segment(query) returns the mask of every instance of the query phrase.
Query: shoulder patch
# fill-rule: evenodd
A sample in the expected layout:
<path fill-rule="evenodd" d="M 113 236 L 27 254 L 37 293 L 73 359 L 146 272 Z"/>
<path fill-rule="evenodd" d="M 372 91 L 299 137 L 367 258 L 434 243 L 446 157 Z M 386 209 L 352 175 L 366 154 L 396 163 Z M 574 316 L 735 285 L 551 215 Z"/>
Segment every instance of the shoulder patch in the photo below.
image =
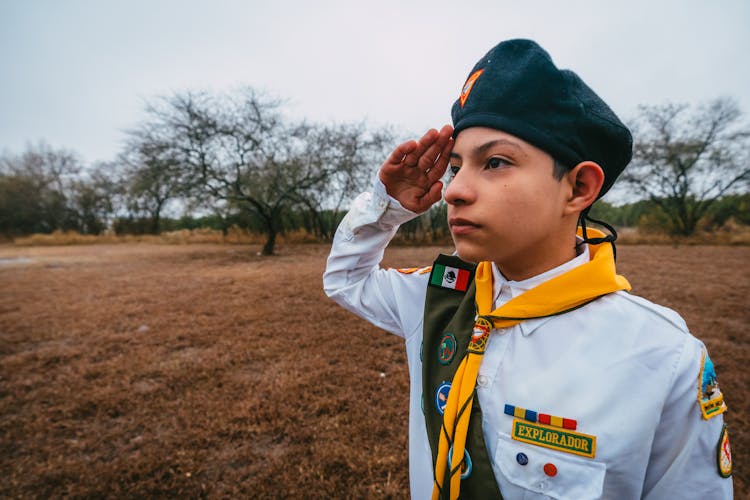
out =
<path fill-rule="evenodd" d="M 722 392 L 720 391 L 713 362 L 704 349 L 702 353 L 701 368 L 698 379 L 698 401 L 703 418 L 707 420 L 724 413 L 727 409 Z"/>
<path fill-rule="evenodd" d="M 729 441 L 727 426 L 724 423 L 717 446 L 717 458 L 718 470 L 721 477 L 727 478 L 731 476 L 733 467 L 732 462 L 731 449 Z"/>

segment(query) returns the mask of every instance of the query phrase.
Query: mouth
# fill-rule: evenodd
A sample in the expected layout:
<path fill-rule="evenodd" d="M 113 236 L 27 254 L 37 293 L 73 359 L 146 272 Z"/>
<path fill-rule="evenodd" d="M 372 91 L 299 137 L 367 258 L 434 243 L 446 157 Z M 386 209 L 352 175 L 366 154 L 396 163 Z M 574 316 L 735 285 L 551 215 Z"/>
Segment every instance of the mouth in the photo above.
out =
<path fill-rule="evenodd" d="M 448 224 L 452 234 L 455 235 L 463 235 L 468 234 L 475 231 L 481 227 L 479 225 L 469 220 L 455 217 L 448 220 Z"/>

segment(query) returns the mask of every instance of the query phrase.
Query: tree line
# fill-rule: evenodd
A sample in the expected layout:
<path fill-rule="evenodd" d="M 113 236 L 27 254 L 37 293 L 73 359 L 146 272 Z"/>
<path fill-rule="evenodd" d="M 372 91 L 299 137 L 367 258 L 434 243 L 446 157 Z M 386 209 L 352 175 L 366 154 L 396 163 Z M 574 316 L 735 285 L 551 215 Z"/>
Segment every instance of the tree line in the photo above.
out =
<path fill-rule="evenodd" d="M 17 155 L 6 153 L 0 156 L 0 232 L 8 237 L 70 229 L 87 235 L 110 231 L 121 233 L 151 233 L 180 228 L 211 227 L 227 232 L 232 225 L 265 234 L 264 254 L 272 254 L 279 233 L 302 228 L 319 239 L 330 239 L 354 195 L 368 187 L 378 167 L 396 143 L 396 134 L 388 127 L 371 127 L 363 123 L 322 124 L 290 119 L 283 112 L 283 102 L 246 87 L 230 93 L 184 92 L 156 99 L 146 106 L 145 118 L 127 133 L 123 148 L 114 160 L 84 166 L 74 152 L 40 143 Z M 750 130 L 744 123 L 737 103 L 729 99 L 718 99 L 702 105 L 670 104 L 642 107 L 630 125 L 634 132 L 634 158 L 618 182 L 620 191 L 637 201 L 616 206 L 600 200 L 591 211 L 593 216 L 619 226 L 653 225 L 673 234 L 690 235 L 700 227 L 718 227 L 731 217 L 742 224 L 750 224 Z M 404 236 L 438 240 L 447 237 L 444 202 L 402 228 Z"/>
<path fill-rule="evenodd" d="M 362 190 L 370 180 L 373 168 L 393 141 L 393 134 L 386 128 L 368 128 L 363 123 L 326 125 L 288 119 L 282 113 L 280 101 L 246 88 L 230 93 L 186 92 L 159 99 L 147 106 L 145 120 L 127 133 L 125 145 L 115 160 L 83 169 L 71 152 L 53 149 L 43 144 L 30 148 L 19 156 L 5 155 L 0 161 L 0 231 L 10 235 L 72 228 L 84 233 L 96 233 L 108 228 L 125 232 L 160 232 L 165 206 L 176 202 L 184 213 L 207 214 L 219 221 L 224 231 L 232 224 L 254 222 L 267 237 L 262 253 L 271 254 L 285 217 L 292 213 L 304 214 L 311 222 L 313 231 L 322 238 L 330 238 L 335 227 L 331 216 L 343 211 L 352 194 Z"/>

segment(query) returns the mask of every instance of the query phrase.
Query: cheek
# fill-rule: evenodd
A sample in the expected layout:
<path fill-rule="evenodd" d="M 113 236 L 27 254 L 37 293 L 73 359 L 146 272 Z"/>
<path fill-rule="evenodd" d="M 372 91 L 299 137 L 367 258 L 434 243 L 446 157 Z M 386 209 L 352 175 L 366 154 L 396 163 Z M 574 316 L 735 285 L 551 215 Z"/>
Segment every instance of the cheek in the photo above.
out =
<path fill-rule="evenodd" d="M 517 188 L 506 193 L 504 202 L 506 218 L 510 222 L 533 232 L 546 231 L 552 223 L 556 223 L 558 211 L 558 191 L 541 188 L 537 186 L 524 186 L 525 190 Z"/>
<path fill-rule="evenodd" d="M 561 213 L 565 197 L 562 183 L 553 179 L 545 180 L 545 182 L 541 182 L 536 185 L 532 192 L 529 193 L 529 200 L 533 200 L 533 202 L 538 208 L 539 214 L 546 213 L 553 215 Z"/>
<path fill-rule="evenodd" d="M 515 184 L 517 185 L 504 185 L 501 190 L 496 190 L 493 194 L 496 200 L 495 204 L 498 208 L 498 214 L 502 214 L 506 217 L 523 220 L 529 217 L 535 217 L 535 213 L 540 209 L 540 203 L 544 203 L 544 195 L 534 188 L 529 186 Z"/>

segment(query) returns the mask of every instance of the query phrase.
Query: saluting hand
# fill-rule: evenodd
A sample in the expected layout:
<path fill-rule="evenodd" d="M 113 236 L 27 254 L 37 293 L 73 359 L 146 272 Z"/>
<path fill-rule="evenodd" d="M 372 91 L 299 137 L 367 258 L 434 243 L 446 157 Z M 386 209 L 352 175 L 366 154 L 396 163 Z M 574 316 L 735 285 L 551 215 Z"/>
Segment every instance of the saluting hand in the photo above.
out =
<path fill-rule="evenodd" d="M 411 140 L 396 147 L 389 157 L 383 164 L 379 172 L 379 177 L 385 186 L 389 195 L 398 201 L 405 208 L 417 213 L 421 213 L 425 211 L 433 204 L 440 200 L 443 184 L 440 179 L 446 171 L 450 152 L 453 146 L 452 133 L 453 129 L 450 125 L 446 125 L 439 131 L 431 129 L 418 141 Z"/>

